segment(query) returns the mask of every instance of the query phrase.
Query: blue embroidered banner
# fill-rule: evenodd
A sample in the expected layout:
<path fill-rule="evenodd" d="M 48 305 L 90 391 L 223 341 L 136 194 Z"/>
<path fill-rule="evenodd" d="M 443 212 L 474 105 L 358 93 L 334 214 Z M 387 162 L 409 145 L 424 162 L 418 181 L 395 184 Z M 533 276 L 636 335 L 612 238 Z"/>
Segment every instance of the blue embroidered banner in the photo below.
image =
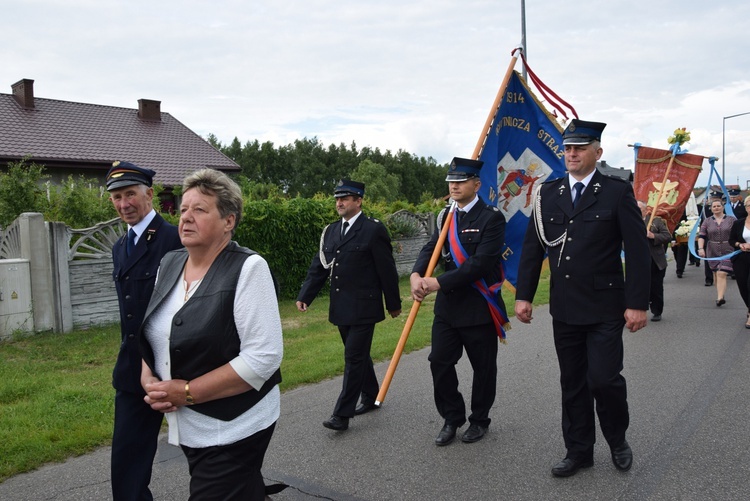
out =
<path fill-rule="evenodd" d="M 504 263 L 506 280 L 515 287 L 522 244 L 533 206 L 534 191 L 543 181 L 560 177 L 566 173 L 562 140 L 562 128 L 534 96 L 518 73 L 514 71 L 489 131 L 479 159 L 485 163 L 480 174 L 482 184 L 478 194 L 488 203 L 496 206 L 503 212 L 507 222 L 505 236 Z"/>

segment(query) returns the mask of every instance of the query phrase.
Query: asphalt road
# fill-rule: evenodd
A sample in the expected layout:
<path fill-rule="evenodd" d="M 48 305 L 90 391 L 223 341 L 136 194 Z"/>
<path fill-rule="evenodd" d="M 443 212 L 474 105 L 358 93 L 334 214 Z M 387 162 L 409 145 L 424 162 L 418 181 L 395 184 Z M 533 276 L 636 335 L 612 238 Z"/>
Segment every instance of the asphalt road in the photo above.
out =
<path fill-rule="evenodd" d="M 457 440 L 447 447 L 436 447 L 432 441 L 443 424 L 434 407 L 427 349 L 403 356 L 381 410 L 352 419 L 348 432 L 333 432 L 322 427 L 321 422 L 330 415 L 341 384 L 340 377 L 287 392 L 282 397 L 281 417 L 265 461 L 264 474 L 268 483 L 283 482 L 291 487 L 273 496 L 273 500 L 553 500 L 750 500 L 750 346 L 750 331 L 744 328 L 745 310 L 734 282 L 730 280 L 724 307 L 715 307 L 715 288 L 704 287 L 702 268 L 689 267 L 682 279 L 676 278 L 672 261 L 665 281 L 666 305 L 662 321 L 625 336 L 625 376 L 628 382 L 631 425 L 627 438 L 634 451 L 634 466 L 629 473 L 618 472 L 611 463 L 607 444 L 598 434 L 594 467 L 567 479 L 552 478 L 549 468 L 565 455 L 561 436 L 559 374 L 551 336 L 551 320 L 546 307 L 537 308 L 531 326 L 514 322 L 506 344 L 500 347 L 498 358 L 498 391 L 488 435 L 479 443 L 465 444 Z M 109 447 L 96 452 L 11 478 L 0 485 L 0 500 L 109 500 Z M 162 436 L 151 487 L 157 500 L 187 500 L 189 476 L 181 450 L 168 445 Z M 459 364 L 462 391 L 469 400 L 471 370 L 465 356 Z M 381 380 L 388 366 L 384 363 L 376 366 Z"/>

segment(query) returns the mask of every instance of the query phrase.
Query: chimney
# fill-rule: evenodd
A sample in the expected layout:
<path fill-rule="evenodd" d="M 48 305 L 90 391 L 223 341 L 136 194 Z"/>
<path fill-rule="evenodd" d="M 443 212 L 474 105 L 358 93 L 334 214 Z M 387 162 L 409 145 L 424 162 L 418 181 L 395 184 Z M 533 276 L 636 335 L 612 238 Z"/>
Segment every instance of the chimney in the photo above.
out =
<path fill-rule="evenodd" d="M 12 93 L 16 101 L 24 108 L 30 109 L 35 107 L 34 100 L 33 86 L 34 80 L 28 79 L 23 79 L 12 85 Z"/>
<path fill-rule="evenodd" d="M 138 101 L 139 105 L 138 110 L 138 117 L 143 120 L 156 121 L 161 121 L 160 101 L 151 100 L 145 99 L 139 99 Z"/>

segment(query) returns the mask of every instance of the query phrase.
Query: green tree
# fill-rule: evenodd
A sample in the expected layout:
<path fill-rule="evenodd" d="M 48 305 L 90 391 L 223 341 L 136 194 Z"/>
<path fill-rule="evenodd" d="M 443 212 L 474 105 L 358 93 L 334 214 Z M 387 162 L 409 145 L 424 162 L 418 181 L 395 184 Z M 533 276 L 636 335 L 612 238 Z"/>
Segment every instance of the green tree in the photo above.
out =
<path fill-rule="evenodd" d="M 41 182 L 49 176 L 43 174 L 44 166 L 33 163 L 28 163 L 29 158 L 25 158 L 18 162 L 9 162 L 7 173 L 0 173 L 0 224 L 4 227 L 13 222 L 22 212 L 44 212 L 48 205 L 45 192 L 41 186 Z"/>
<path fill-rule="evenodd" d="M 46 221 L 61 221 L 74 228 L 86 228 L 118 216 L 109 198 L 109 193 L 95 179 L 88 179 L 81 175 L 75 176 L 71 175 L 57 186 L 47 182 L 50 203 L 48 210 L 44 213 Z M 158 196 L 155 196 L 155 204 L 158 203 Z"/>
<path fill-rule="evenodd" d="M 365 183 L 365 192 L 367 199 L 376 202 L 393 202 L 399 198 L 399 191 L 400 181 L 397 175 L 387 173 L 385 167 L 370 160 L 363 160 L 351 174 L 352 179 Z"/>
<path fill-rule="evenodd" d="M 354 141 L 348 146 L 343 143 L 326 147 L 316 138 L 303 138 L 285 146 L 276 147 L 270 142 L 260 143 L 256 140 L 242 145 L 237 137 L 229 145 L 223 146 L 213 135 L 209 135 L 207 140 L 242 167 L 242 174 L 251 182 L 277 185 L 282 193 L 289 197 L 311 197 L 318 193 L 329 195 L 340 178 L 350 177 L 363 161 L 368 160 L 385 168 L 385 173 L 398 179 L 397 199 L 404 200 L 412 204 L 420 204 L 426 191 L 435 199 L 447 194 L 447 187 L 444 180 L 448 165 L 440 165 L 432 158 L 419 157 L 401 150 L 394 155 L 389 149 L 383 152 L 378 148 L 366 147 L 359 149 Z"/>

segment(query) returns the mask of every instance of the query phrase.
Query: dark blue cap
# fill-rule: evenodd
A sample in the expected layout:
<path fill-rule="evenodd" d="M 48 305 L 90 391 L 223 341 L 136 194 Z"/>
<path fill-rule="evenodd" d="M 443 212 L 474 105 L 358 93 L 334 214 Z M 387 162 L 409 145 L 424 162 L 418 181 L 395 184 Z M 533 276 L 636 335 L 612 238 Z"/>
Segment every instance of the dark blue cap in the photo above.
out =
<path fill-rule="evenodd" d="M 739 196 L 742 190 L 734 188 L 736 189 L 729 189 L 728 192 L 730 196 Z"/>
<path fill-rule="evenodd" d="M 606 126 L 606 123 L 584 121 L 573 118 L 563 133 L 563 145 L 584 145 L 589 144 L 594 141 L 601 141 L 602 132 Z"/>
<path fill-rule="evenodd" d="M 334 197 L 337 198 L 353 195 L 353 196 L 364 197 L 365 184 L 347 179 L 341 179 L 334 189 Z"/>
<path fill-rule="evenodd" d="M 467 159 L 458 157 L 454 157 L 450 165 L 446 180 L 449 182 L 461 182 L 472 178 L 479 177 L 483 162 L 478 160 Z"/>
<path fill-rule="evenodd" d="M 137 184 L 143 184 L 151 188 L 153 181 L 154 171 L 147 168 L 141 168 L 131 162 L 115 161 L 108 172 L 106 179 L 107 190 L 109 191 L 120 188 Z"/>

